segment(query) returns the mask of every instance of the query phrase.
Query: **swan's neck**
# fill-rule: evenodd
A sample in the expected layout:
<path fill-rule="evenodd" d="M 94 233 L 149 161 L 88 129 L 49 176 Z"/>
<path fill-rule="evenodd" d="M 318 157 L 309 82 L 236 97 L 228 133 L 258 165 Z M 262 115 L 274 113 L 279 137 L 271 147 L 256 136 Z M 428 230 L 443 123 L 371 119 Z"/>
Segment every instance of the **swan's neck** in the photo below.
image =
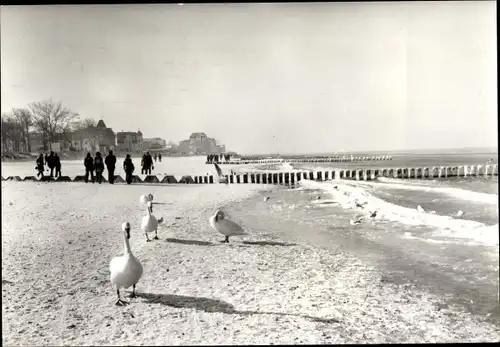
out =
<path fill-rule="evenodd" d="M 124 239 L 124 254 L 129 254 L 133 253 L 131 251 L 129 239 L 125 236 Z"/>
<path fill-rule="evenodd" d="M 152 215 L 151 210 L 151 208 L 149 207 L 147 208 L 148 212 L 148 215 L 151 216 Z"/>

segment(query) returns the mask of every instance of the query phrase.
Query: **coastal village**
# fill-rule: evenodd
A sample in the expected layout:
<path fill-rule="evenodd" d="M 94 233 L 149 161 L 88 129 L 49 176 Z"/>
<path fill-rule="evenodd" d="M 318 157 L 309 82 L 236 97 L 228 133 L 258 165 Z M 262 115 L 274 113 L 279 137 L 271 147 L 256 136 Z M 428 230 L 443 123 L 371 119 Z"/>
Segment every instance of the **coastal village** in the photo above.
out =
<path fill-rule="evenodd" d="M 189 138 L 178 143 L 157 137 L 151 138 L 146 138 L 139 128 L 137 131 L 123 131 L 116 132 L 101 119 L 96 124 L 58 134 L 58 138 L 53 141 L 45 141 L 42 133 L 29 131 L 28 136 L 19 136 L 13 139 L 11 134 L 2 131 L 1 146 L 2 155 L 9 153 L 38 153 L 52 151 L 66 156 L 72 153 L 76 155 L 97 152 L 106 153 L 111 150 L 118 154 L 125 153 L 137 154 L 147 151 L 154 153 L 161 153 L 168 156 L 184 156 L 197 155 L 220 154 L 226 152 L 225 145 L 201 132 L 192 133 Z"/>

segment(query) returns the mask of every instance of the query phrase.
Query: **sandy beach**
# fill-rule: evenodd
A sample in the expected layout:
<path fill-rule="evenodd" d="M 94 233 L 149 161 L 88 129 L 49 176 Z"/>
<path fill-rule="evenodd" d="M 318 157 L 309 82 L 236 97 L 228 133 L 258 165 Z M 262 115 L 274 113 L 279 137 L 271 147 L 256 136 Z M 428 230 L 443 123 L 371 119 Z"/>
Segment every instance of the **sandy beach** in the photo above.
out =
<path fill-rule="evenodd" d="M 250 236 L 232 239 L 230 244 L 219 243 L 224 238 L 209 227 L 208 219 L 216 208 L 224 207 L 230 217 L 233 206 L 259 192 L 278 188 L 255 185 L 237 185 L 177 186 L 161 187 L 70 184 L 51 184 L 2 182 L 2 283 L 3 345 L 158 345 L 329 343 L 479 342 L 499 340 L 498 327 L 457 308 L 443 306 L 443 299 L 419 290 L 413 286 L 387 282 L 379 269 L 340 249 L 333 251 L 288 239 L 286 235 L 264 230 L 252 230 Z M 138 297 L 125 307 L 115 307 L 116 294 L 110 284 L 108 265 L 112 257 L 122 252 L 123 242 L 120 224 L 128 219 L 132 227 L 131 249 L 144 265 L 144 274 L 137 288 Z M 155 207 L 155 215 L 166 219 L 159 231 L 160 240 L 147 243 L 139 228 L 140 219 L 146 213 L 139 203 L 139 195 L 152 192 L 156 200 L 170 204 Z M 245 225 L 242 218 L 235 220 Z"/>

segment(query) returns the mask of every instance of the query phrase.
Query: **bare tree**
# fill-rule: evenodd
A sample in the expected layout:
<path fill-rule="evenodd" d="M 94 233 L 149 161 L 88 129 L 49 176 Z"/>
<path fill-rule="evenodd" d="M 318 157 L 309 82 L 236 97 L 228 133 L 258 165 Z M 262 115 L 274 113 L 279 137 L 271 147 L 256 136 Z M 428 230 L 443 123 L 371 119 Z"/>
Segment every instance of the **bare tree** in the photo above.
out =
<path fill-rule="evenodd" d="M 31 152 L 31 143 L 29 133 L 30 130 L 34 124 L 33 119 L 33 115 L 28 109 L 24 108 L 16 108 L 12 111 L 14 118 L 20 127 L 21 133 L 24 138 L 24 142 L 26 143 L 28 153 Z"/>
<path fill-rule="evenodd" d="M 94 119 L 90 118 L 86 118 L 80 121 L 74 122 L 72 128 L 74 131 L 83 129 L 92 128 L 96 127 L 97 123 Z"/>
<path fill-rule="evenodd" d="M 20 126 L 13 116 L 6 114 L 2 114 L 1 119 L 1 135 L 2 143 L 4 151 L 9 151 L 11 148 L 13 152 L 19 152 L 21 148 L 22 138 L 22 130 Z"/>
<path fill-rule="evenodd" d="M 34 125 L 42 134 L 44 138 L 44 147 L 46 151 L 48 148 L 48 143 L 56 141 L 63 134 L 70 131 L 74 122 L 78 119 L 79 115 L 68 108 L 64 107 L 60 102 L 54 102 L 50 99 L 44 101 L 34 102 L 29 105 L 30 110 L 33 116 Z"/>

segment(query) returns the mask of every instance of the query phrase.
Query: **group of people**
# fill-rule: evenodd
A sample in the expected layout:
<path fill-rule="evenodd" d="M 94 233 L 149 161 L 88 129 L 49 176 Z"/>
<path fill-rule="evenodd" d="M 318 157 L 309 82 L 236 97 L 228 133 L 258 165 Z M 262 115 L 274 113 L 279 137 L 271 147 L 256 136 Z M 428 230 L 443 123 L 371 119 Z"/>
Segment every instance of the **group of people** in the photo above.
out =
<path fill-rule="evenodd" d="M 219 163 L 224 158 L 225 161 L 230 161 L 231 155 L 229 154 L 211 154 L 207 155 L 207 162 L 210 163 Z"/>
<path fill-rule="evenodd" d="M 102 175 L 105 165 L 108 172 L 108 180 L 110 184 L 114 184 L 115 177 L 116 161 L 116 156 L 114 155 L 111 149 L 103 162 L 103 159 L 100 152 L 96 152 L 94 159 L 89 152 L 84 161 L 85 171 L 86 169 L 85 179 L 86 184 L 90 173 L 92 184 L 96 180 L 100 184 L 102 181 Z M 132 176 L 135 169 L 134 165 L 131 158 L 130 154 L 127 154 L 125 159 L 123 163 L 123 168 L 125 172 L 126 176 L 126 183 L 128 184 L 132 183 Z M 96 174 L 94 179 L 94 169 Z"/>
<path fill-rule="evenodd" d="M 92 157 L 90 153 L 87 154 L 84 160 L 85 174 L 85 182 L 88 183 L 89 179 L 89 174 L 93 184 L 96 180 L 100 185 L 102 182 L 102 176 L 105 165 L 108 171 L 108 180 L 110 184 L 114 184 L 114 174 L 116 163 L 116 157 L 111 149 L 108 154 L 104 160 L 100 152 L 96 152 L 95 157 Z M 95 172 L 95 178 L 94 175 L 94 170 Z"/>
<path fill-rule="evenodd" d="M 39 176 L 44 177 L 45 164 L 48 168 L 47 171 L 51 170 L 50 171 L 50 177 L 54 177 L 54 168 L 55 170 L 55 177 L 61 176 L 61 163 L 60 158 L 56 152 L 55 154 L 52 150 L 48 156 L 46 153 L 45 158 L 42 152 L 36 160 L 35 170 L 37 170 L 37 177 Z"/>
<path fill-rule="evenodd" d="M 143 154 L 141 162 L 141 174 L 145 174 L 150 175 L 152 170 L 154 167 L 153 162 L 153 158 L 149 152 L 150 151 L 148 151 Z M 157 160 L 157 156 L 155 153 L 154 158 L 155 163 Z"/>

